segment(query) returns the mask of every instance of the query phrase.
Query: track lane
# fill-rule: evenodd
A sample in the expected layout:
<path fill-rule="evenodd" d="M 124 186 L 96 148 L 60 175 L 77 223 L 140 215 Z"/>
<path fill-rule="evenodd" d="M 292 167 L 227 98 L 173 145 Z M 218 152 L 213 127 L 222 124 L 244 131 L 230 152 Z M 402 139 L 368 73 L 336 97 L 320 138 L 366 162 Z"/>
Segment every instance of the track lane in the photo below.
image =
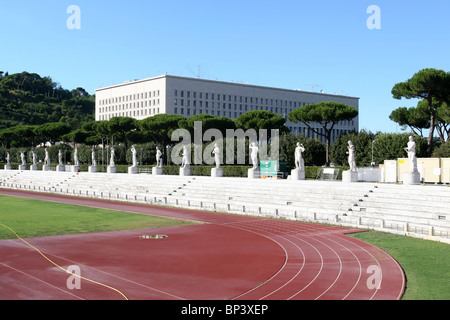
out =
<path fill-rule="evenodd" d="M 404 289 L 404 275 L 399 265 L 389 256 L 377 248 L 356 239 L 345 236 L 345 233 L 356 231 L 350 229 L 288 221 L 283 221 L 242 216 L 230 215 L 169 208 L 155 207 L 102 200 L 77 198 L 48 194 L 41 194 L 12 190 L 0 189 L 0 193 L 18 196 L 117 210 L 192 220 L 239 230 L 249 232 L 271 241 L 283 251 L 284 259 L 283 264 L 278 268 L 272 269 L 272 274 L 265 279 L 262 283 L 227 297 L 220 296 L 220 299 L 244 299 L 248 300 L 269 299 L 276 300 L 301 299 L 400 299 Z M 383 278 L 381 290 L 368 290 L 366 268 L 371 265 L 377 265 L 382 271 Z M 198 297 L 186 295 L 189 299 Z M 206 296 L 199 299 L 208 299 Z"/>

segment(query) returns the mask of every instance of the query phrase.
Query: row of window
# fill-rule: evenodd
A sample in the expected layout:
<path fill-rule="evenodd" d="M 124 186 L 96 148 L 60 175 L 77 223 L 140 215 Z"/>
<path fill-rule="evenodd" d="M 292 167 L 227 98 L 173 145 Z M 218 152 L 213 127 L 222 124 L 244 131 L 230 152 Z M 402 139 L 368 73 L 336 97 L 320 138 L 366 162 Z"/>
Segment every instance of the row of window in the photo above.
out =
<path fill-rule="evenodd" d="M 142 108 L 155 107 L 160 106 L 160 99 L 152 99 L 154 100 L 149 100 L 138 102 L 119 104 L 115 105 L 115 104 L 102 107 L 99 108 L 99 113 L 103 113 L 110 112 L 119 111 Z"/>
<path fill-rule="evenodd" d="M 160 113 L 160 108 L 152 108 L 150 109 L 144 109 L 131 111 L 121 112 L 106 114 L 99 115 L 99 120 L 108 120 L 112 118 L 113 117 L 149 117 Z"/>
<path fill-rule="evenodd" d="M 176 101 L 179 98 L 194 99 L 216 101 L 250 104 L 263 105 L 279 107 L 283 107 L 296 108 L 308 104 L 308 102 L 291 101 L 279 99 L 275 99 L 252 97 L 242 96 L 221 94 L 215 93 L 208 93 L 192 91 L 178 90 L 174 90 L 174 97 Z"/>
<path fill-rule="evenodd" d="M 196 107 L 202 108 L 209 109 L 207 108 L 215 109 L 215 108 L 223 110 L 237 110 L 242 111 L 261 110 L 265 110 L 273 112 L 288 115 L 286 114 L 294 109 L 287 108 L 263 106 L 243 104 L 231 103 L 226 103 L 214 102 L 202 101 L 192 100 L 187 100 L 181 99 L 179 102 L 177 98 L 174 101 L 174 107 L 187 107 L 198 108 Z"/>
<path fill-rule="evenodd" d="M 103 99 L 99 100 L 99 105 L 103 106 L 105 105 L 117 103 L 136 101 L 158 97 L 160 97 L 160 90 L 156 90 L 154 91 L 145 92 L 134 94 L 121 96 L 113 98 Z"/>

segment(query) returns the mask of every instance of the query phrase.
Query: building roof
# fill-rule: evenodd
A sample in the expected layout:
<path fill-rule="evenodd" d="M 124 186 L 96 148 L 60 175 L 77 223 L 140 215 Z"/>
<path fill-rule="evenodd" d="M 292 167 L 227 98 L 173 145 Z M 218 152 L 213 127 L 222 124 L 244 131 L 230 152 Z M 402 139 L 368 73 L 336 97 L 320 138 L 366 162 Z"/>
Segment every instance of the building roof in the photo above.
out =
<path fill-rule="evenodd" d="M 286 91 L 292 93 L 297 93 L 310 94 L 331 96 L 342 97 L 355 99 L 359 99 L 361 98 L 347 95 L 332 94 L 323 92 L 319 92 L 307 91 L 296 89 L 289 89 L 273 87 L 256 85 L 247 84 L 235 82 L 230 82 L 218 80 L 214 80 L 198 78 L 194 78 L 181 76 L 168 75 L 166 74 L 158 76 L 144 79 L 139 79 L 126 81 L 120 84 L 113 85 L 101 88 L 96 89 L 96 91 L 100 91 L 140 83 L 165 78 L 170 78 L 183 80 L 203 82 L 222 84 L 229 85 L 240 86 L 250 88 L 270 89 L 273 90 Z"/>

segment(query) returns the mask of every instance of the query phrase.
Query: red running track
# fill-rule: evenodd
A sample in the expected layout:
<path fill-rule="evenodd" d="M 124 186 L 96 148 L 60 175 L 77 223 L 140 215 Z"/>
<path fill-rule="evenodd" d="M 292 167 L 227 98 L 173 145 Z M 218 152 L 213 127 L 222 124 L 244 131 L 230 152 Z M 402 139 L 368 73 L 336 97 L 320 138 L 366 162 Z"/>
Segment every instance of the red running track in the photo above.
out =
<path fill-rule="evenodd" d="M 34 249 L 18 239 L 0 241 L 0 299 L 59 299 L 119 299 L 186 300 L 257 300 L 261 299 L 278 300 L 312 300 L 316 299 L 337 300 L 382 300 L 401 299 L 405 286 L 405 275 L 398 263 L 390 256 L 378 248 L 346 235 L 360 230 L 288 221 L 283 221 L 243 216 L 141 205 L 4 189 L 0 189 L 0 194 L 39 199 L 95 207 L 197 221 L 202 224 L 165 228 L 110 232 L 25 239 L 53 261 L 64 268 L 74 265 L 80 268 L 81 276 L 99 283 L 81 280 L 81 289 L 67 289 L 69 275 L 46 260 Z M 144 234 L 165 234 L 167 238 L 155 240 L 147 240 L 139 237 Z"/>

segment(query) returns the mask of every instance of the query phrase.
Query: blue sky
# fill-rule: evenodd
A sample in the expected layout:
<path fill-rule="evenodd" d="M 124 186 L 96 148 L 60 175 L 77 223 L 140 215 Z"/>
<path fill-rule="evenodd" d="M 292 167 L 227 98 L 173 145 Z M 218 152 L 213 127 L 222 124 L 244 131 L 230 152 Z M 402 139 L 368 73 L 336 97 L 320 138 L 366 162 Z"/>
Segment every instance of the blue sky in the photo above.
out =
<path fill-rule="evenodd" d="M 398 82 L 405 81 L 423 68 L 435 68 L 450 71 L 450 0 L 342 0 L 289 1 L 241 0 L 130 0 L 126 1 L 110 0 L 0 0 L 0 70 L 11 73 L 26 71 L 50 77 L 67 89 L 82 87 L 91 93 L 97 88 L 134 79 L 146 78 L 166 73 L 194 77 L 200 73 L 201 78 L 244 82 L 250 84 L 304 90 L 323 90 L 328 93 L 344 94 L 360 98 L 360 129 L 387 132 L 402 132 L 388 117 L 392 110 L 401 106 L 415 106 L 417 101 L 392 99 L 391 89 Z M 365 24 L 370 16 L 366 9 L 371 5 L 377 5 L 381 11 L 381 29 L 369 30 Z M 66 12 L 69 5 L 77 5 L 81 11 L 81 29 L 70 30 L 65 23 L 71 15 Z"/>

